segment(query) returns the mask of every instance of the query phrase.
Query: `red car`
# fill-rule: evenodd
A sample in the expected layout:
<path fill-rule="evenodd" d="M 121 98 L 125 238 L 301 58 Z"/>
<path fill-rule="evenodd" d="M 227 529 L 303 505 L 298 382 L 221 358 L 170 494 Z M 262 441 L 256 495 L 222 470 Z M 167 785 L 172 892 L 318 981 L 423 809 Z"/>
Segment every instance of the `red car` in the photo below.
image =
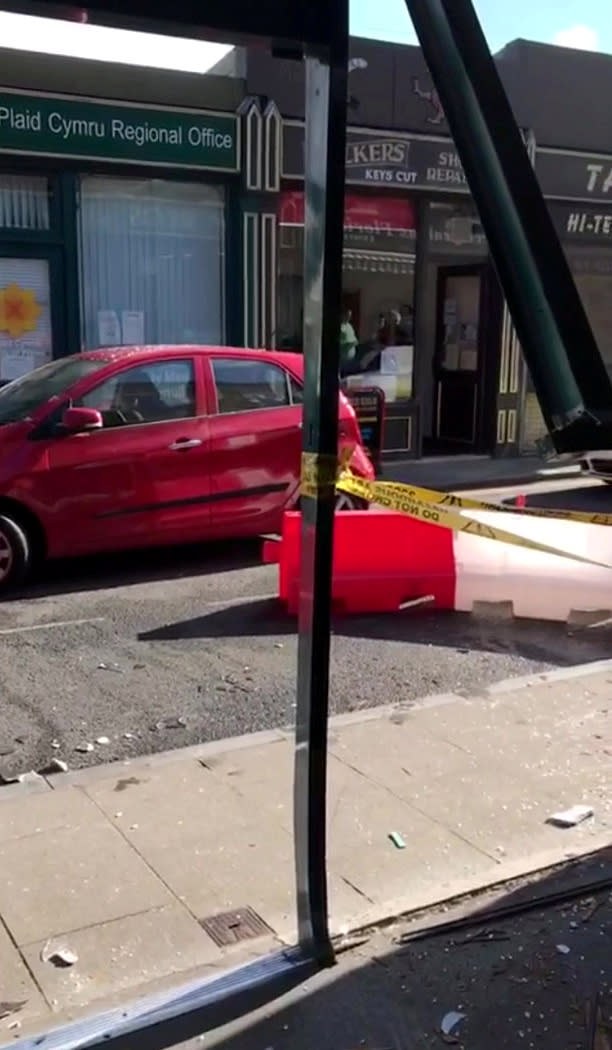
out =
<path fill-rule="evenodd" d="M 55 360 L 0 389 L 0 592 L 14 584 L 42 557 L 54 558 L 98 552 L 220 538 L 245 537 L 279 530 L 283 512 L 298 502 L 302 437 L 303 361 L 300 355 L 250 350 L 188 346 L 157 346 L 98 350 Z M 351 404 L 340 394 L 340 448 L 352 447 L 352 470 L 367 479 L 374 476 Z M 342 507 L 349 509 L 352 503 L 343 496 Z"/>

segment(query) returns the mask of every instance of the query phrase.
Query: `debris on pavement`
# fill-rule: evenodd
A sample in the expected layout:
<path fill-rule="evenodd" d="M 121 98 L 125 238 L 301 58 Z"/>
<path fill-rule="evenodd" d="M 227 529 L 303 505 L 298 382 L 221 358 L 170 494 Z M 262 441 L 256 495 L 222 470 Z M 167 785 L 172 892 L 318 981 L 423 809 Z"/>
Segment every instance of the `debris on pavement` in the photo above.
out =
<path fill-rule="evenodd" d="M 389 838 L 394 845 L 395 845 L 397 849 L 406 849 L 406 843 L 400 833 L 394 831 L 389 833 Z"/>
<path fill-rule="evenodd" d="M 564 811 L 560 811 L 552 815 L 547 819 L 547 823 L 558 827 L 567 828 L 573 827 L 583 822 L 594 815 L 594 809 L 587 805 L 576 805 Z"/>
<path fill-rule="evenodd" d="M 571 949 L 567 945 L 563 944 L 556 944 L 556 951 L 562 955 L 566 955 L 570 954 Z"/>
<path fill-rule="evenodd" d="M 41 951 L 40 956 L 42 963 L 50 963 L 56 967 L 65 968 L 72 966 L 78 961 L 78 956 L 71 948 L 64 944 L 55 944 L 51 941 L 47 941 Z"/>
<path fill-rule="evenodd" d="M 69 769 L 68 764 L 64 761 L 56 757 L 53 757 L 46 766 L 39 770 L 39 774 L 43 776 L 59 773 L 67 773 Z"/>
<path fill-rule="evenodd" d="M 138 785 L 143 782 L 140 779 L 134 776 L 129 777 L 121 778 L 117 781 L 115 786 L 113 790 L 116 792 L 122 792 L 128 789 L 129 787 Z"/>
<path fill-rule="evenodd" d="M 90 753 L 94 751 L 94 745 L 90 742 L 85 742 L 76 746 L 75 750 L 80 753 Z"/>
<path fill-rule="evenodd" d="M 45 779 L 37 772 L 33 770 L 19 775 L 14 778 L 12 782 L 17 782 L 21 784 L 33 784 L 42 783 Z"/>
<path fill-rule="evenodd" d="M 442 1035 L 447 1036 L 453 1036 L 455 1030 L 458 1026 L 466 1017 L 464 1013 L 457 1011 L 450 1011 L 443 1017 L 440 1028 Z"/>
<path fill-rule="evenodd" d="M 116 663 L 108 664 L 104 662 L 100 662 L 98 665 L 98 669 L 102 670 L 106 670 L 121 674 L 123 673 L 122 668 Z"/>
<path fill-rule="evenodd" d="M 590 898 L 581 903 L 585 910 L 581 914 L 580 918 L 582 923 L 588 923 L 603 904 L 603 900 L 598 900 L 594 898 Z"/>
<path fill-rule="evenodd" d="M 100 736 L 96 739 L 95 743 L 101 746 L 105 746 L 110 744 L 110 738 L 107 736 Z"/>
<path fill-rule="evenodd" d="M 0 1020 L 3 1020 L 12 1015 L 20 1011 L 27 1004 L 27 1000 L 20 1001 L 0 1001 Z"/>
<path fill-rule="evenodd" d="M 462 940 L 458 943 L 462 945 L 508 941 L 511 939 L 509 934 L 505 931 L 500 929 L 478 929 L 474 934 L 469 934 Z"/>

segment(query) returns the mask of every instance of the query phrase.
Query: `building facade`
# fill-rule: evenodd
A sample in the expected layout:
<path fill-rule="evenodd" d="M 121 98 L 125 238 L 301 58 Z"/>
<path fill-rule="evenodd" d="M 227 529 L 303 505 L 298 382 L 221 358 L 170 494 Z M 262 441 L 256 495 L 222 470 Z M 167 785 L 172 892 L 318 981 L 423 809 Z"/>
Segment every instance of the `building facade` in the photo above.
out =
<path fill-rule="evenodd" d="M 0 380 L 10 380 L 52 357 L 114 343 L 203 342 L 301 350 L 304 201 L 304 85 L 302 64 L 255 49 L 236 48 L 207 76 L 5 51 L 0 56 Z M 473 201 L 440 104 L 418 48 L 352 40 L 350 57 L 343 303 L 360 346 L 376 348 L 374 371 L 352 383 L 376 381 L 386 394 L 385 451 L 402 456 L 455 452 L 506 455 L 532 451 L 545 430 Z M 612 135 L 605 103 L 612 80 L 612 58 L 515 41 L 496 60 L 604 358 L 612 369 Z"/>
<path fill-rule="evenodd" d="M 353 39 L 350 50 L 344 264 L 344 303 L 360 341 L 370 341 L 388 316 L 401 316 L 401 345 L 384 355 L 376 379 L 387 397 L 386 451 L 399 454 L 470 452 L 505 456 L 534 451 L 546 431 L 473 201 L 438 98 L 418 48 Z M 518 40 L 496 55 L 497 64 L 604 359 L 612 369 L 612 242 L 610 232 L 612 197 L 612 139 L 607 102 L 612 86 L 612 58 Z M 302 64 L 255 50 L 235 49 L 216 70 L 244 82 L 254 123 L 281 120 L 281 137 L 259 135 L 264 152 L 257 187 L 266 230 L 263 254 L 269 323 L 262 331 L 263 345 L 299 347 L 301 330 L 304 140 L 304 74 Z"/>
<path fill-rule="evenodd" d="M 239 85 L 225 78 L 203 78 L 5 51 L 1 56 L 0 117 L 0 379 L 7 381 L 56 356 L 111 344 L 181 342 L 236 342 L 242 339 L 240 261 L 242 142 L 239 108 L 243 93 Z"/>

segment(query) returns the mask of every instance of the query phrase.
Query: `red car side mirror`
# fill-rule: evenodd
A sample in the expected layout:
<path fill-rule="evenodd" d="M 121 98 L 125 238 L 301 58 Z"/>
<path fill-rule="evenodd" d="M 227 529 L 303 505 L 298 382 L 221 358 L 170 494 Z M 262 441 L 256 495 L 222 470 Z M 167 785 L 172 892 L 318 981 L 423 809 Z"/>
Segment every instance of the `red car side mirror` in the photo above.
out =
<path fill-rule="evenodd" d="M 76 433 L 103 428 L 103 419 L 100 411 L 91 408 L 83 407 L 72 407 L 66 409 L 62 417 L 62 423 L 64 430 L 70 433 Z"/>

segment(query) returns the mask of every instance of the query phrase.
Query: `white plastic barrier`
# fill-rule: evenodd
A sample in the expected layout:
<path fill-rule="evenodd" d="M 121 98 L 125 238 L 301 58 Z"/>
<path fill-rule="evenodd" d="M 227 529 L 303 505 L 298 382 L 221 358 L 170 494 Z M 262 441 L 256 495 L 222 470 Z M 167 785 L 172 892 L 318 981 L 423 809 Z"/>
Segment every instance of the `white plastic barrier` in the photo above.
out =
<path fill-rule="evenodd" d="M 488 540 L 462 532 L 454 534 L 454 544 L 456 579 L 455 608 L 460 611 L 474 611 L 478 603 L 512 603 L 513 616 L 558 621 L 580 620 L 580 614 L 592 614 L 593 621 L 612 618 L 612 568 L 602 568 Z M 505 530 L 612 566 L 612 527 L 543 518 L 528 517 L 502 512 L 466 511 L 466 515 Z"/>

